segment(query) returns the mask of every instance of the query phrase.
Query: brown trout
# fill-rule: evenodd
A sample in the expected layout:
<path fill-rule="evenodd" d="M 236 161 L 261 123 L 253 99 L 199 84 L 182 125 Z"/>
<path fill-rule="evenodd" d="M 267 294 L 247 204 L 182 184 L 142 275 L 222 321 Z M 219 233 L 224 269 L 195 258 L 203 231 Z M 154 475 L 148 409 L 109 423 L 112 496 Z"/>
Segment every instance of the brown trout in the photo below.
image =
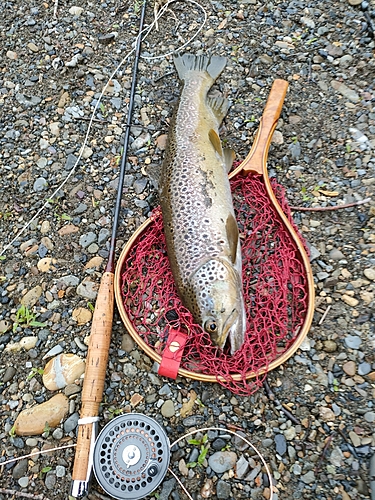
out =
<path fill-rule="evenodd" d="M 205 57 L 186 54 L 173 59 L 183 86 L 181 95 L 172 120 L 168 136 L 168 143 L 159 181 L 159 191 L 169 260 L 178 291 L 183 303 L 191 312 L 196 322 L 209 333 L 214 344 L 223 349 L 228 338 L 232 354 L 243 345 L 246 326 L 246 319 L 242 285 L 242 263 L 238 227 L 235 218 L 228 174 L 233 161 L 233 151 L 223 149 L 218 134 L 218 129 L 228 109 L 228 101 L 223 98 L 209 98 L 207 93 L 226 65 L 226 59 L 218 56 Z"/>

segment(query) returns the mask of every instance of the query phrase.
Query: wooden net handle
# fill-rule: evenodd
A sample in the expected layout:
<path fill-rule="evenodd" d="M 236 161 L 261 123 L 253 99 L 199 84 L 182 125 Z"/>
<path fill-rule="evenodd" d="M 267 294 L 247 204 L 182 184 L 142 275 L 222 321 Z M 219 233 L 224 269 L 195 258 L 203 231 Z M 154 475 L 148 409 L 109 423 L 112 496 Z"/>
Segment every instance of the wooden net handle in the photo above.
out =
<path fill-rule="evenodd" d="M 97 417 L 103 394 L 111 337 L 114 303 L 114 274 L 110 272 L 105 272 L 102 277 L 96 301 L 91 330 L 90 339 L 86 363 L 85 375 L 82 393 L 82 402 L 80 418 L 84 418 Z M 79 425 L 78 429 L 77 444 L 72 479 L 75 480 L 85 481 L 88 473 L 90 458 L 90 448 L 92 440 L 93 423 Z"/>
<path fill-rule="evenodd" d="M 234 177 L 237 173 L 241 172 L 246 175 L 250 173 L 255 173 L 261 175 L 267 175 L 266 165 L 269 148 L 273 133 L 280 115 L 285 97 L 288 87 L 288 82 L 281 79 L 276 79 L 273 84 L 259 125 L 258 131 L 251 149 L 244 161 L 230 174 L 230 178 Z"/>

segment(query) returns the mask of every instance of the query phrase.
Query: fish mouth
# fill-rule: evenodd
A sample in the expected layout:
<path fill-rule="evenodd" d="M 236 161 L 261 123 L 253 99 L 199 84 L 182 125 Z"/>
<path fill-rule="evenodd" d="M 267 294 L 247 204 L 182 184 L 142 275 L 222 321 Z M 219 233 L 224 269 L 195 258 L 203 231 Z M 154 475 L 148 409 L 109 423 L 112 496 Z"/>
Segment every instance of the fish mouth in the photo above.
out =
<path fill-rule="evenodd" d="M 223 326 L 221 335 L 217 339 L 217 344 L 219 348 L 224 349 L 224 348 L 229 336 L 231 344 L 231 351 L 233 355 L 234 349 L 233 343 L 233 339 L 236 333 L 239 316 L 238 312 L 236 308 L 234 308 L 224 323 Z"/>

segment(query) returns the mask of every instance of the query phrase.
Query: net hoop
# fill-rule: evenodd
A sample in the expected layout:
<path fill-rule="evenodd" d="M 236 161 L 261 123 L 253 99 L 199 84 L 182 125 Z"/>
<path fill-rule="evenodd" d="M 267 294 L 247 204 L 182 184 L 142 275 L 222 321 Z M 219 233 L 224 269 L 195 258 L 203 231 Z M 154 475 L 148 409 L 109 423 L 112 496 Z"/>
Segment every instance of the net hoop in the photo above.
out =
<path fill-rule="evenodd" d="M 263 183 L 265 192 L 273 198 L 272 203 L 281 220 L 298 250 L 300 263 L 304 271 L 306 282 L 306 304 L 305 317 L 300 323 L 297 334 L 293 332 L 292 341 L 285 351 L 274 359 L 268 361 L 255 371 L 249 370 L 245 373 L 230 373 L 230 382 L 243 382 L 263 375 L 281 365 L 295 353 L 305 338 L 311 324 L 313 313 L 314 295 L 312 274 L 307 253 L 290 216 L 290 211 L 283 197 L 283 189 L 276 182 L 270 183 L 268 177 L 249 174 L 249 178 L 256 177 Z M 160 213 L 156 212 L 136 230 L 123 249 L 119 258 L 115 274 L 115 292 L 116 302 L 123 322 L 129 333 L 142 350 L 152 359 L 160 364 L 162 359 L 160 354 L 149 344 L 144 340 L 131 320 L 124 305 L 122 290 L 123 283 L 122 272 L 130 253 L 134 247 L 155 222 L 155 217 L 160 217 Z M 184 377 L 204 382 L 218 382 L 228 387 L 228 380 L 220 375 L 203 373 L 180 367 L 177 373 Z M 274 191 L 282 191 L 281 207 L 279 203 L 280 193 L 275 198 Z"/>

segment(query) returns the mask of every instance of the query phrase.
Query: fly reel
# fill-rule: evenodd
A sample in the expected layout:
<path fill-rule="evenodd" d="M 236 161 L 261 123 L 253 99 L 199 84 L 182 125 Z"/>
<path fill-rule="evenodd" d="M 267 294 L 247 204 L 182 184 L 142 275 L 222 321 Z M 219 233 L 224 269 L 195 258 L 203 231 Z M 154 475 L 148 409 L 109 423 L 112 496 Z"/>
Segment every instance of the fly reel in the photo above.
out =
<path fill-rule="evenodd" d="M 96 479 L 105 492 L 116 499 L 137 500 L 144 498 L 156 489 L 165 477 L 168 468 L 170 457 L 170 445 L 168 437 L 162 427 L 153 419 L 142 414 L 132 413 L 117 417 L 111 421 L 102 429 L 95 443 L 93 458 L 93 466 Z"/>

